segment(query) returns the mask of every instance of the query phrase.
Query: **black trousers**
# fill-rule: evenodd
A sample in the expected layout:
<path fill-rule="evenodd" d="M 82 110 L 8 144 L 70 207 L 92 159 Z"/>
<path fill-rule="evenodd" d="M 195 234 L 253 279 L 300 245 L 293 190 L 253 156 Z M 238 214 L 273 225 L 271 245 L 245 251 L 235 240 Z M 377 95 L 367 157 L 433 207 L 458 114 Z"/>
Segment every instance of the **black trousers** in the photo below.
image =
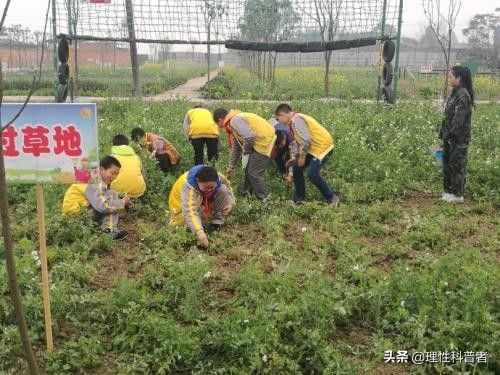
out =
<path fill-rule="evenodd" d="M 218 138 L 198 138 L 194 139 L 191 139 L 191 143 L 193 147 L 194 151 L 194 165 L 204 164 L 204 149 L 206 144 L 207 152 L 207 157 L 209 162 L 214 161 L 218 159 Z"/>
<path fill-rule="evenodd" d="M 459 197 L 463 197 L 464 195 L 466 180 L 466 171 L 468 148 L 468 144 L 457 144 L 445 139 L 443 147 L 444 152 L 443 159 L 443 178 L 444 192 L 453 194 Z"/>
<path fill-rule="evenodd" d="M 169 158 L 167 154 L 163 154 L 159 155 L 156 155 L 156 159 L 159 167 L 162 172 L 167 173 L 172 169 L 172 165 Z"/>
<path fill-rule="evenodd" d="M 289 152 L 286 147 L 283 148 L 278 150 L 278 151 L 274 160 L 275 160 L 276 165 L 278 173 L 282 175 L 286 175 L 287 174 L 286 163 L 289 158 Z"/>

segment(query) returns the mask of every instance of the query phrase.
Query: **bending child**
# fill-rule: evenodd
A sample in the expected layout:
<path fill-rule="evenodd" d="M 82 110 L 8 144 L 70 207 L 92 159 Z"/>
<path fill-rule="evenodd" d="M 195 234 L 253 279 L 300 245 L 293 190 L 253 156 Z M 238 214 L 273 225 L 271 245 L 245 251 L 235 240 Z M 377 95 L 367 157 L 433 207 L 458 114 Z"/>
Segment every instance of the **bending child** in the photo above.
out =
<path fill-rule="evenodd" d="M 111 155 L 119 161 L 121 165 L 120 171 L 118 175 L 111 185 L 111 188 L 119 193 L 127 195 L 132 198 L 138 198 L 143 195 L 146 189 L 146 184 L 143 175 L 142 163 L 141 160 L 132 147 L 129 146 L 129 140 L 124 134 L 118 134 L 113 138 L 111 151 Z"/>
<path fill-rule="evenodd" d="M 235 199 L 229 183 L 225 177 L 218 174 L 215 168 L 203 165 L 197 165 L 181 176 L 174 184 L 168 198 L 171 225 L 186 225 L 197 238 L 200 246 L 205 247 L 209 245 L 207 231 L 219 230 L 224 223 L 225 219 L 230 213 L 235 205 Z"/>
<path fill-rule="evenodd" d="M 197 106 L 190 110 L 189 110 L 185 116 L 183 125 L 184 133 L 192 145 L 194 150 L 194 165 L 204 164 L 204 151 L 205 145 L 207 150 L 207 156 L 208 162 L 215 162 L 218 158 L 218 144 L 219 130 L 213 119 L 211 112 L 207 109 L 200 107 L 202 106 Z"/>
<path fill-rule="evenodd" d="M 149 152 L 156 158 L 159 167 L 162 172 L 166 173 L 170 171 L 172 167 L 178 165 L 181 159 L 180 155 L 173 145 L 163 137 L 153 133 L 146 132 L 138 127 L 132 130 L 131 135 L 132 140 L 142 146 L 146 147 Z"/>

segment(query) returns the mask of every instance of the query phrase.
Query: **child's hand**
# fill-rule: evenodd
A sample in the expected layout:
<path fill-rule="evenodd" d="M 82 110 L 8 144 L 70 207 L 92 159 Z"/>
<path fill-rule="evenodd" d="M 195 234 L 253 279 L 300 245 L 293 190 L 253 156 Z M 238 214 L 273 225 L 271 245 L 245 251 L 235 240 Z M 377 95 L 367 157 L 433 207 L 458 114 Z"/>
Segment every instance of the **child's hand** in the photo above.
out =
<path fill-rule="evenodd" d="M 305 166 L 306 156 L 304 154 L 300 154 L 298 158 L 297 164 L 299 168 L 300 166 L 301 168 Z"/>
<path fill-rule="evenodd" d="M 200 246 L 204 248 L 206 248 L 210 245 L 209 244 L 208 238 L 206 234 L 203 230 L 199 230 L 196 234 L 196 236 Z"/>
<path fill-rule="evenodd" d="M 128 208 L 132 207 L 133 205 L 132 201 L 131 201 L 130 197 L 126 196 L 122 199 L 122 200 L 124 204 L 125 207 Z"/>

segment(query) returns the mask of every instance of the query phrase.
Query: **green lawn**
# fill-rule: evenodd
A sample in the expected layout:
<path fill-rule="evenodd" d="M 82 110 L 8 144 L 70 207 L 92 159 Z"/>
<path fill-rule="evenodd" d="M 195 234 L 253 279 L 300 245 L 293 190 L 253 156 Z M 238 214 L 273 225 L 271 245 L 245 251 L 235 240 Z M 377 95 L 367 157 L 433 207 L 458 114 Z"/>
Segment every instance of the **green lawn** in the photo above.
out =
<path fill-rule="evenodd" d="M 149 189 L 124 222 L 130 233 L 126 243 L 114 243 L 93 228 L 90 218 L 70 219 L 61 217 L 59 207 L 65 189 L 61 185 L 46 189 L 47 218 L 52 307 L 56 352 L 45 355 L 42 303 L 39 287 L 40 272 L 33 254 L 37 247 L 34 186 L 11 186 L 9 192 L 18 270 L 30 330 L 40 362 L 48 374 L 389 374 L 454 373 L 497 374 L 500 370 L 500 214 L 499 105 L 479 105 L 474 113 L 473 138 L 470 154 L 466 205 L 453 206 L 439 202 L 441 176 L 428 150 L 436 141 L 435 125 L 440 117 L 427 105 L 414 103 L 388 107 L 365 104 L 304 101 L 293 103 L 299 110 L 315 116 L 334 133 L 337 148 L 324 170 L 325 177 L 344 195 L 346 201 L 335 210 L 319 202 L 319 193 L 308 184 L 309 203 L 296 207 L 288 203 L 291 194 L 271 169 L 268 176 L 273 199 L 266 204 L 238 197 L 237 207 L 223 231 L 212 236 L 209 250 L 199 250 L 193 237 L 183 229 L 170 229 L 166 209 L 167 194 L 176 178 L 191 166 L 193 154 L 182 133 L 182 119 L 189 106 L 186 102 L 151 104 L 110 102 L 99 107 L 101 154 L 108 152 L 113 134 L 127 131 L 138 125 L 167 136 L 185 156 L 175 175 L 161 176 L 150 159 L 144 158 Z M 0 354 L 0 372 L 23 374 L 20 343 L 8 298 L 5 269 L 0 250 Z M 489 352 L 488 365 L 383 365 L 384 350 Z M 270 117 L 271 105 L 248 103 L 239 108 Z M 224 138 L 220 170 L 226 165 L 229 156 Z"/>

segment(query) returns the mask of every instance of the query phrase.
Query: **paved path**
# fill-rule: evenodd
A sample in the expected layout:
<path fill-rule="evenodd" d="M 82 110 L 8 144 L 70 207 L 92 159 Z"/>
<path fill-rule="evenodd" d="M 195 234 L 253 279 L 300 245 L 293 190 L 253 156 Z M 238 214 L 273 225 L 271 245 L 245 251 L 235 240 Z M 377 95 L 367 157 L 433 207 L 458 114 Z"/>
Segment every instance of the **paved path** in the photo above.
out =
<path fill-rule="evenodd" d="M 200 89 L 207 83 L 207 75 L 202 76 L 194 78 L 187 81 L 186 83 L 151 98 L 154 101 L 162 101 L 175 99 L 198 100 L 203 99 L 201 95 Z M 210 73 L 210 80 L 214 79 L 217 75 L 219 71 L 215 70 Z"/>

